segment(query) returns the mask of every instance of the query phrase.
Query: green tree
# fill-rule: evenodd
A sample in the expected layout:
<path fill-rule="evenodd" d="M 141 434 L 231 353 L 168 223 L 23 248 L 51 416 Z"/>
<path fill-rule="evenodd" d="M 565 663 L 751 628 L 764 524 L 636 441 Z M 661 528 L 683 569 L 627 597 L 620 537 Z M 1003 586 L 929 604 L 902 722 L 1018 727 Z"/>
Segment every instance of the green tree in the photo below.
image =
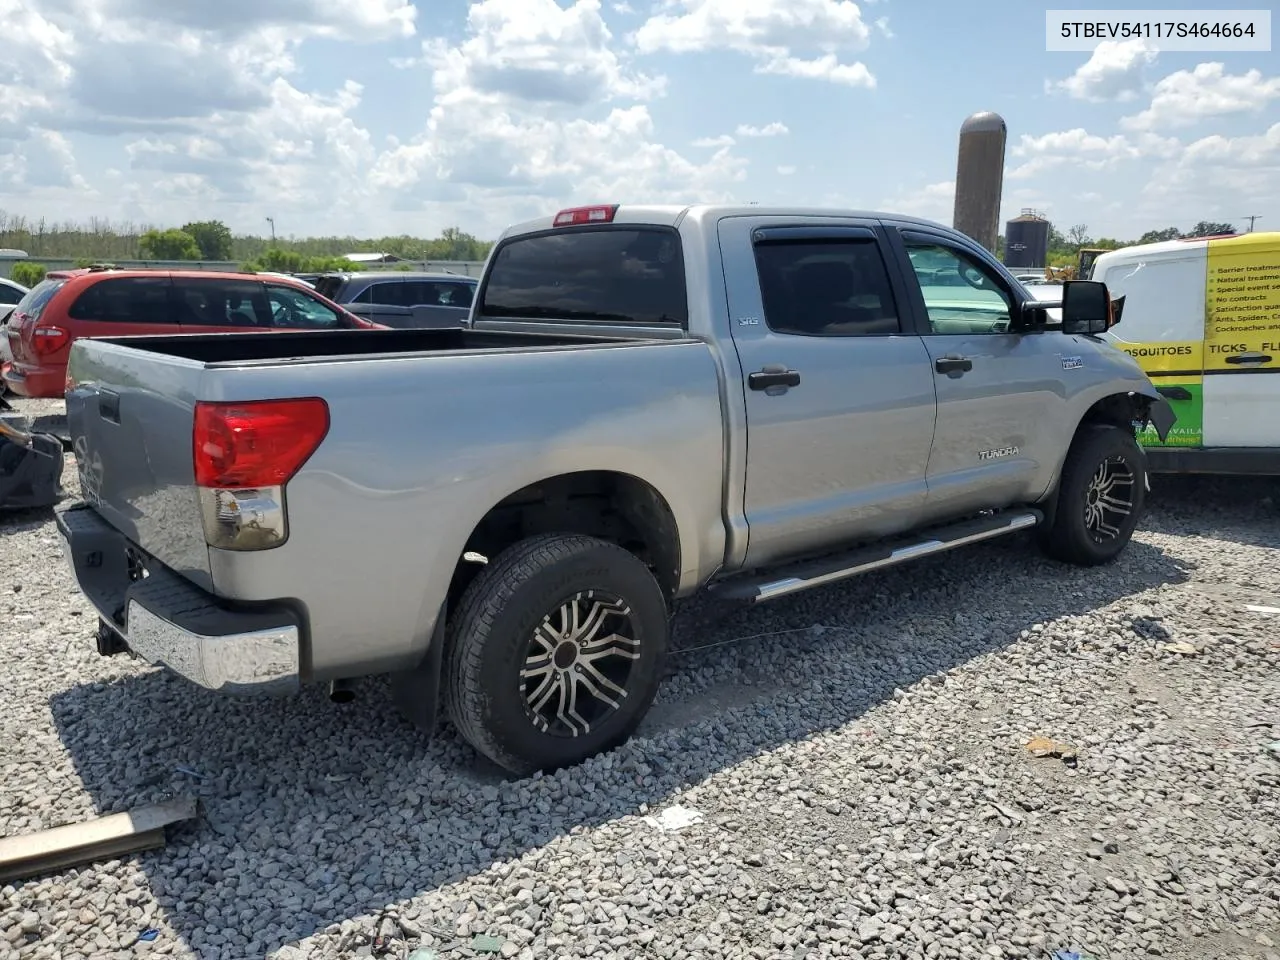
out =
<path fill-rule="evenodd" d="M 1158 230 L 1151 230 L 1146 232 L 1139 238 L 1138 243 L 1143 244 L 1167 241 L 1179 239 L 1182 235 L 1178 228 L 1173 226 Z"/>
<path fill-rule="evenodd" d="M 171 228 L 163 231 L 152 229 L 145 232 L 139 239 L 139 249 L 144 259 L 167 260 L 175 261 L 182 260 L 199 260 L 202 254 L 196 240 L 191 234 L 179 229 Z"/>
<path fill-rule="evenodd" d="M 10 273 L 10 277 L 13 281 L 29 288 L 33 287 L 43 280 L 47 272 L 47 268 L 44 264 L 27 261 L 21 261 L 14 264 Z"/>
<path fill-rule="evenodd" d="M 1202 237 L 1223 234 L 1235 234 L 1235 229 L 1232 224 L 1223 222 L 1199 221 L 1186 236 L 1189 237 Z"/>
<path fill-rule="evenodd" d="M 199 249 L 202 260 L 228 260 L 232 257 L 233 236 L 228 227 L 220 221 L 212 220 L 186 223 L 181 230 L 193 237 Z"/>

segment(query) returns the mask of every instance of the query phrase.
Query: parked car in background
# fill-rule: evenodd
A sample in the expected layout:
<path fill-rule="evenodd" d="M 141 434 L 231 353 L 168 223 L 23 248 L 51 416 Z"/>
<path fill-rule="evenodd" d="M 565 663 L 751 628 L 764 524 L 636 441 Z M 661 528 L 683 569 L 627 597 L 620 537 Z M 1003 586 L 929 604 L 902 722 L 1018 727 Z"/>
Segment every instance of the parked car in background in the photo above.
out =
<path fill-rule="evenodd" d="M 207 271 L 114 270 L 90 268 L 52 272 L 17 304 L 4 332 L 12 359 L 1 374 L 6 387 L 19 396 L 52 398 L 63 397 L 67 360 L 73 342 L 80 338 L 201 332 L 375 329 L 381 325 L 353 314 L 291 278 Z"/>
<path fill-rule="evenodd" d="M 0 278 L 0 397 L 6 392 L 3 383 L 3 373 L 11 358 L 5 328 L 12 313 L 17 303 L 23 299 L 29 291 L 27 287 L 7 278 Z"/>
<path fill-rule="evenodd" d="M 317 291 L 360 316 L 393 328 L 441 328 L 460 327 L 466 323 L 478 281 L 474 278 L 446 273 L 391 271 L 370 271 L 326 274 L 316 280 Z"/>
<path fill-rule="evenodd" d="M 6 308 L 15 305 L 29 292 L 29 288 L 8 278 L 0 278 L 0 313 Z"/>

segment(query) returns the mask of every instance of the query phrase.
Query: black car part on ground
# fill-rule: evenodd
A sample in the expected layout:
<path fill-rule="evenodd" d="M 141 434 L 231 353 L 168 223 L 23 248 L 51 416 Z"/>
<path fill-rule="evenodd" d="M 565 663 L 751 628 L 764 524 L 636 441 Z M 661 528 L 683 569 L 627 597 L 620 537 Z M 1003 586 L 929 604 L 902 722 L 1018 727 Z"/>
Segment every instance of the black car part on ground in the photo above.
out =
<path fill-rule="evenodd" d="M 61 442 L 56 436 L 27 432 L 9 419 L 0 418 L 0 509 L 29 509 L 47 507 L 56 504 L 62 495 L 61 479 L 64 466 L 64 450 Z"/>

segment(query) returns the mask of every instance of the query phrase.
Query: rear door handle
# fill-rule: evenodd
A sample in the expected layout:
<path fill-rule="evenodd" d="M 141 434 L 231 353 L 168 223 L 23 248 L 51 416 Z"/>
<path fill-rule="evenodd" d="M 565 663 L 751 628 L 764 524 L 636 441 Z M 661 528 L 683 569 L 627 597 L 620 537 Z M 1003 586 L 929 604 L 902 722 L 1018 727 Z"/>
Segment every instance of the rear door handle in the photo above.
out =
<path fill-rule="evenodd" d="M 968 358 L 956 356 L 945 356 L 935 359 L 935 368 L 939 373 L 954 374 L 958 375 L 972 370 L 972 361 Z"/>
<path fill-rule="evenodd" d="M 748 378 L 748 384 L 752 390 L 765 390 L 773 386 L 795 387 L 800 383 L 800 375 L 796 370 L 784 369 L 782 370 L 765 370 L 751 373 Z"/>
<path fill-rule="evenodd" d="M 1229 356 L 1225 358 L 1225 362 L 1231 364 L 1270 363 L 1273 359 L 1271 355 L 1259 353 L 1243 353 Z"/>
<path fill-rule="evenodd" d="M 1171 387 L 1156 387 L 1157 392 L 1169 400 L 1185 401 L 1192 399 L 1192 394 L 1186 388 L 1177 386 Z"/>

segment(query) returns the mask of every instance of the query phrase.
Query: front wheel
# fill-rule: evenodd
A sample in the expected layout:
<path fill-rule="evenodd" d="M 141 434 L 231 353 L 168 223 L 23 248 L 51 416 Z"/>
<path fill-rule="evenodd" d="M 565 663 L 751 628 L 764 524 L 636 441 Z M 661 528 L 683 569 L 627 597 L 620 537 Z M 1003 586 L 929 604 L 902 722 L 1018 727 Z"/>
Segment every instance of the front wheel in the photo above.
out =
<path fill-rule="evenodd" d="M 1047 555 L 1061 561 L 1084 566 L 1093 566 L 1111 562 L 1121 553 L 1130 540 L 1145 504 L 1146 484 L 1146 463 L 1144 454 L 1130 431 L 1111 425 L 1089 425 L 1082 428 L 1073 442 L 1063 467 L 1052 524 L 1042 530 L 1041 545 Z"/>
<path fill-rule="evenodd" d="M 634 732 L 657 694 L 670 626 L 664 596 L 652 573 L 635 555 L 613 544 L 582 535 L 543 535 L 521 541 L 494 558 L 465 590 L 451 633 L 444 676 L 449 716 L 463 737 L 479 751 L 517 776 L 569 766 L 620 744 Z"/>

